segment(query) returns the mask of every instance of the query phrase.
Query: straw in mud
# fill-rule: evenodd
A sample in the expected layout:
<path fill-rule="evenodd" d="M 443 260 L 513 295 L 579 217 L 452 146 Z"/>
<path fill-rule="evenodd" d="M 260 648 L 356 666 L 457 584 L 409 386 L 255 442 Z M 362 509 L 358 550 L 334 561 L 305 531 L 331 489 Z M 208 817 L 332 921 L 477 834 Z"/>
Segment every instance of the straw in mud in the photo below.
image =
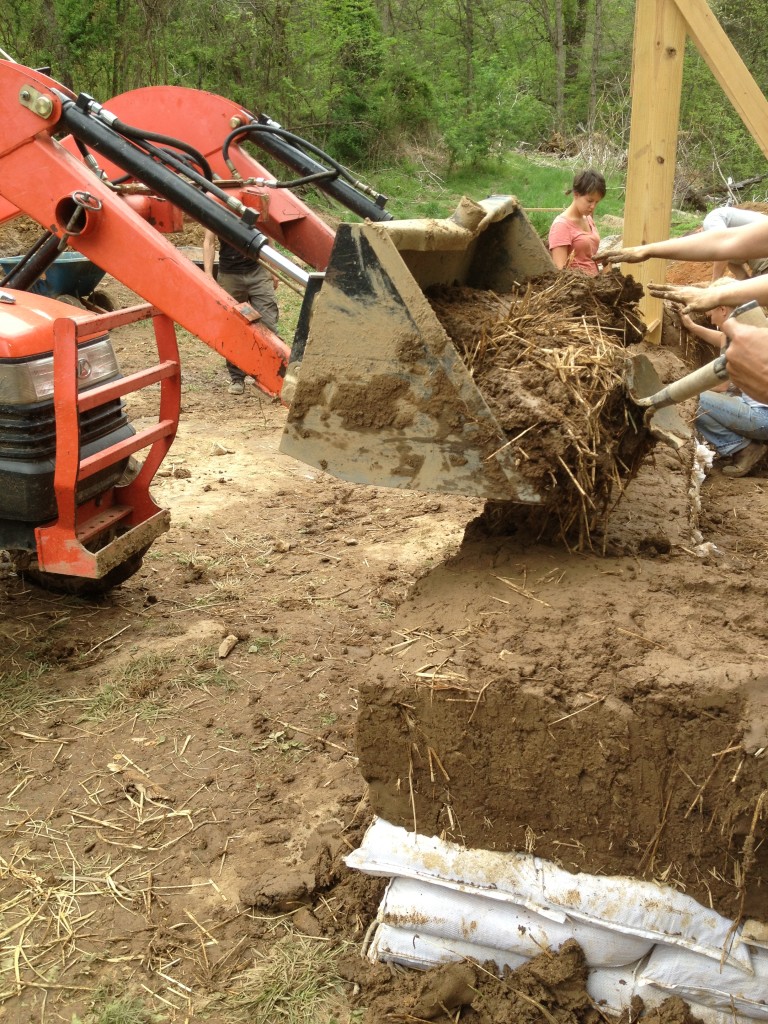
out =
<path fill-rule="evenodd" d="M 626 398 L 624 384 L 625 345 L 641 333 L 633 292 L 625 288 L 621 275 L 597 288 L 584 275 L 562 274 L 526 284 L 515 294 L 501 295 L 464 288 L 444 289 L 430 297 L 434 310 L 456 346 L 507 437 L 518 470 L 547 498 L 540 530 L 547 533 L 553 522 L 562 539 L 579 547 L 589 546 L 596 527 L 605 527 L 612 495 L 632 478 L 651 443 Z"/>

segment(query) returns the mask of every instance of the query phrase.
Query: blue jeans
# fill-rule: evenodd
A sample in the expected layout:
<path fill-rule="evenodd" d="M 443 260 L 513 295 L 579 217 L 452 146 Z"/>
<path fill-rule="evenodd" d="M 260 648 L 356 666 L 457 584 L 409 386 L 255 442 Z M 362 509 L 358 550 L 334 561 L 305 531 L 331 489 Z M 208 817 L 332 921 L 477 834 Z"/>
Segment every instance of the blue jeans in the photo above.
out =
<path fill-rule="evenodd" d="M 695 421 L 696 428 L 702 436 L 716 451 L 718 455 L 726 457 L 734 455 L 747 446 L 751 440 L 768 441 L 768 408 L 762 406 L 754 407 L 746 403 L 741 397 L 718 392 L 708 391 L 701 394 Z"/>

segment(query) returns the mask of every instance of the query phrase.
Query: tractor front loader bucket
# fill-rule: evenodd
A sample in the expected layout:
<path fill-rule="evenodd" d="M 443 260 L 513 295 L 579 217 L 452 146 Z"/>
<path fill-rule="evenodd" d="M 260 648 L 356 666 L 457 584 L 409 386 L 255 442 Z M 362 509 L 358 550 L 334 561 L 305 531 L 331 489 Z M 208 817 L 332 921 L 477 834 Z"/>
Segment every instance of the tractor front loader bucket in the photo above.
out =
<path fill-rule="evenodd" d="M 494 197 L 479 204 L 464 198 L 452 218 L 340 225 L 324 281 L 313 307 L 309 333 L 280 451 L 344 480 L 389 487 L 467 494 L 492 499 L 537 503 L 542 499 L 516 469 L 504 433 L 423 293 L 429 286 L 458 284 L 505 294 L 517 283 L 554 270 L 550 256 L 514 197 Z"/>

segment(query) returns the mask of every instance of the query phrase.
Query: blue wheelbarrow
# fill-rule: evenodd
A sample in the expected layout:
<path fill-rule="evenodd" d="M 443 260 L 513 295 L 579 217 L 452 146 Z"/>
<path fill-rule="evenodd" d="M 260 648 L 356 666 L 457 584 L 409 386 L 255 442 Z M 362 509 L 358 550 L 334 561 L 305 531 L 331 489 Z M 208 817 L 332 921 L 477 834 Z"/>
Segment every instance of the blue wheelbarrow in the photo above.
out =
<path fill-rule="evenodd" d="M 66 251 L 61 253 L 42 275 L 30 286 L 29 291 L 50 298 L 59 298 L 63 296 L 71 296 L 79 300 L 87 299 L 105 276 L 105 272 L 80 253 L 75 251 Z M 20 256 L 8 257 L 0 256 L 1 277 L 9 274 L 24 257 Z"/>

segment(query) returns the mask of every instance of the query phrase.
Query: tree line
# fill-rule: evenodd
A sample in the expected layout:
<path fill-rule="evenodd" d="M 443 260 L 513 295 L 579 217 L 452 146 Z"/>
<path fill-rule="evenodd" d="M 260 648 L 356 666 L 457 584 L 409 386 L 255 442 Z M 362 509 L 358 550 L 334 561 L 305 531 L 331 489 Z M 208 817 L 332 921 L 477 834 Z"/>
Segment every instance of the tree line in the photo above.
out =
<path fill-rule="evenodd" d="M 224 94 L 252 111 L 265 113 L 357 168 L 370 169 L 414 151 L 432 150 L 450 165 L 478 163 L 516 147 L 573 146 L 581 138 L 599 136 L 621 154 L 628 144 L 634 0 L 198 0 L 15 0 L 5 6 L 0 27 L 0 47 L 16 60 L 31 66 L 51 65 L 53 77 L 74 90 L 89 92 L 103 102 L 124 91 L 152 84 L 175 84 Z M 765 160 L 692 45 L 686 56 L 679 157 L 709 186 L 730 175 L 739 179 L 761 172 Z M 768 42 L 763 31 L 763 0 L 710 0 L 712 9 L 761 87 L 768 81 Z"/>

